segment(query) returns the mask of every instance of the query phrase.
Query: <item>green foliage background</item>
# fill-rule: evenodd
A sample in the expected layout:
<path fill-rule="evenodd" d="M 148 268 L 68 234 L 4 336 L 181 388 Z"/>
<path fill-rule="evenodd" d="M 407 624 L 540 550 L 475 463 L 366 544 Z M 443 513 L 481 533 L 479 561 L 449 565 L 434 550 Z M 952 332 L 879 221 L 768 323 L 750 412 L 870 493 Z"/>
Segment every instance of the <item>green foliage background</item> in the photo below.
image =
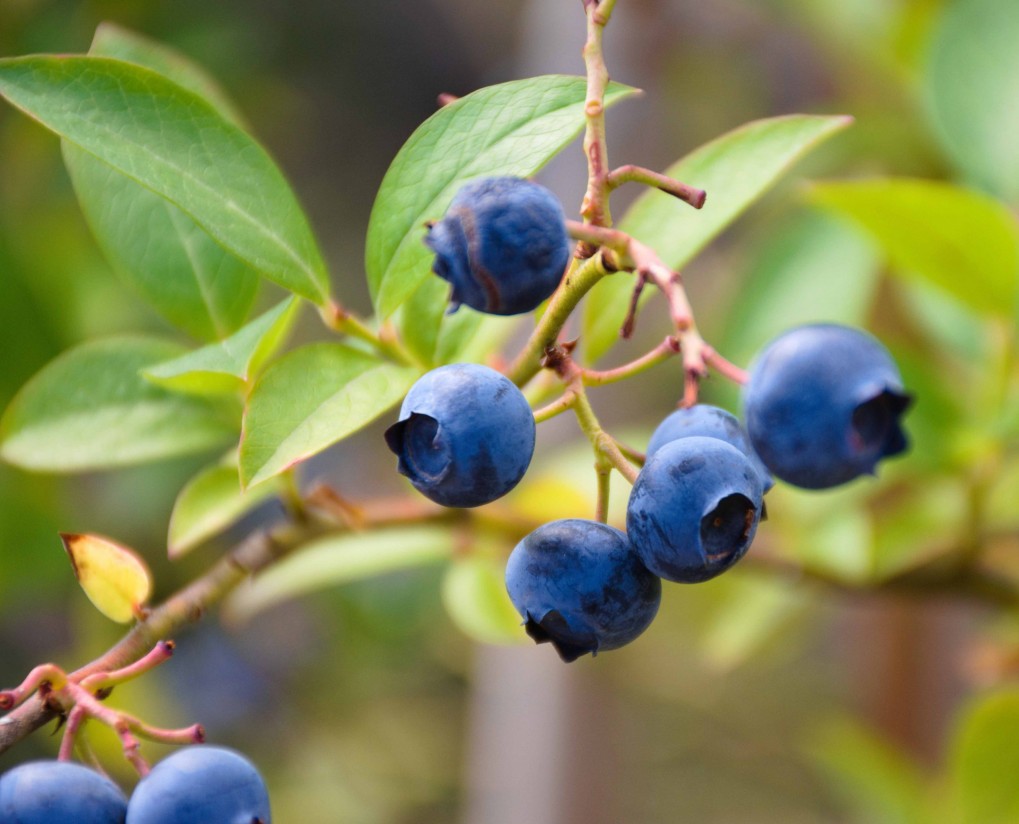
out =
<path fill-rule="evenodd" d="M 907 419 L 914 451 L 870 481 L 821 495 L 776 488 L 755 550 L 775 562 L 766 570 L 749 564 L 705 586 L 670 588 L 653 629 L 631 648 L 562 669 L 545 648 L 481 648 L 471 639 L 507 640 L 497 576 L 507 547 L 497 536 L 479 538 L 469 562 L 451 564 L 448 532 L 379 533 L 345 560 L 344 545 L 316 547 L 227 606 L 225 626 L 208 619 L 159 673 L 116 691 L 117 704 L 164 726 L 201 720 L 214 740 L 241 747 L 265 768 L 279 821 L 442 822 L 467 819 L 486 780 L 511 797 L 535 792 L 512 766 L 554 750 L 554 801 L 543 808 L 551 821 L 1007 822 L 1019 815 L 1016 784 L 1015 606 L 987 605 L 957 591 L 902 594 L 894 582 L 911 571 L 978 562 L 1008 584 L 1019 571 L 1019 397 L 1016 358 L 1019 167 L 1013 147 L 1019 100 L 1019 11 L 1011 0 L 732 0 L 710 4 L 620 0 L 607 40 L 613 78 L 647 91 L 609 113 L 611 159 L 661 168 L 746 121 L 789 113 L 850 114 L 856 118 L 691 261 L 677 251 L 705 337 L 738 364 L 784 327 L 821 318 L 866 325 L 891 346 L 919 403 Z M 99 654 L 119 636 L 75 588 L 57 531 L 104 533 L 139 549 L 154 567 L 159 597 L 172 591 L 279 505 L 267 501 L 224 536 L 202 544 L 223 522 L 170 534 L 181 560 L 165 561 L 171 507 L 182 486 L 234 505 L 218 456 L 240 411 L 214 394 L 252 375 L 288 333 L 293 351 L 271 365 L 264 382 L 289 398 L 295 375 L 325 375 L 313 402 L 357 406 L 343 388 L 363 378 L 366 396 L 399 395 L 414 376 L 323 340 L 312 311 L 280 304 L 286 293 L 267 284 L 256 297 L 251 268 L 313 300 L 321 300 L 327 266 L 337 295 L 359 311 L 396 309 L 375 280 L 387 260 L 368 228 L 372 202 L 392 159 L 443 90 L 458 93 L 540 72 L 514 60 L 540 38 L 535 7 L 447 0 L 409 4 L 22 1 L 0 6 L 0 55 L 86 51 L 98 23 L 106 19 L 170 44 L 208 68 L 236 104 L 227 121 L 250 126 L 288 176 L 311 221 L 290 209 L 283 180 L 255 227 L 292 221 L 300 272 L 256 257 L 261 245 L 206 248 L 234 287 L 199 303 L 118 277 L 99 245 L 165 262 L 159 249 L 127 247 L 89 194 L 105 172 L 73 148 L 58 141 L 9 107 L 0 108 L 0 408 L 45 364 L 75 345 L 101 337 L 131 372 L 145 366 L 176 393 L 153 402 L 163 424 L 202 435 L 185 449 L 168 428 L 160 464 L 68 476 L 48 471 L 104 467 L 121 442 L 70 435 L 44 444 L 53 457 L 40 474 L 0 465 L 0 684 L 12 684 L 43 659 L 71 666 Z M 544 425 L 535 467 L 506 506 L 519 517 L 590 516 L 594 500 L 589 451 L 569 425 Z M 676 363 L 591 395 L 607 426 L 639 447 L 681 391 Z M 376 424 L 318 456 L 304 469 L 360 496 L 401 490 Z M 613 349 L 609 283 L 588 301 L 579 329 L 589 359 L 618 364 L 662 338 L 666 323 L 660 305 L 648 303 L 635 341 Z M 464 347 L 480 320 L 427 328 L 407 321 L 435 302 L 426 284 L 395 317 L 418 357 L 483 356 L 486 346 Z M 552 737 L 526 742 L 494 773 L 481 713 L 524 730 L 551 694 L 564 698 Z M 684 239 L 641 201 L 621 224 L 666 250 Z M 548 168 L 571 212 L 584 189 L 578 144 Z M 709 203 L 736 194 L 761 167 L 752 154 L 744 167 L 721 164 L 710 179 Z M 262 325 L 228 353 L 183 354 L 264 311 Z M 272 453 L 248 442 L 239 457 L 248 481 L 272 475 Z M 226 133 L 243 175 L 258 176 L 264 160 L 235 132 Z M 39 734 L 1 758 L 0 767 L 56 748 L 53 740 Z M 485 702 L 495 672 L 535 703 Z M 90 346 L 58 361 L 88 390 Z M 704 399 L 738 409 L 735 391 L 714 381 Z M 147 219 L 169 221 L 188 239 L 195 228 L 153 203 Z M 401 265 L 409 272 L 427 256 L 411 236 Z M 127 781 L 113 741 L 99 735 L 95 744 Z M 406 207 L 424 211 L 443 190 L 433 184 Z M 578 3 L 554 0 L 572 8 L 579 47 L 583 24 Z M 174 338 L 157 352 L 138 334 Z M 512 333 L 498 325 L 481 342 Z"/>

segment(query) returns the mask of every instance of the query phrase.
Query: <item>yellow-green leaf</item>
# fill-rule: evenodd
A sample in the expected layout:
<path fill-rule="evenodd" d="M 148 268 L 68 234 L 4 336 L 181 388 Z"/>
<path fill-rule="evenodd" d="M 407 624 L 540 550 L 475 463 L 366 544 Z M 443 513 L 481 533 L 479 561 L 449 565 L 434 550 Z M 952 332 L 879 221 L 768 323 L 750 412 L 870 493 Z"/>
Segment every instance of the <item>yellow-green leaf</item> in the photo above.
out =
<path fill-rule="evenodd" d="M 151 594 L 152 584 L 151 574 L 146 564 L 133 550 L 105 538 L 89 534 L 61 533 L 61 538 L 72 564 L 75 575 L 88 598 L 100 612 L 118 623 L 128 623 L 140 615 L 143 606 Z"/>

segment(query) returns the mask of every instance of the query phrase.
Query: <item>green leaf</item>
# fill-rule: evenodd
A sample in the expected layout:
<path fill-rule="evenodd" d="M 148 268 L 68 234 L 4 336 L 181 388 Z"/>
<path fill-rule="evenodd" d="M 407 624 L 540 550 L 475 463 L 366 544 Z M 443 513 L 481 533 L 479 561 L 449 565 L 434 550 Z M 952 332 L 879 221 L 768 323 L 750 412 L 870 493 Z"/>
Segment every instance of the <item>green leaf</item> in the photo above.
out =
<path fill-rule="evenodd" d="M 68 472 L 119 466 L 208 450 L 236 437 L 237 426 L 226 408 L 203 400 L 171 393 L 142 379 L 140 370 L 181 353 L 181 347 L 165 341 L 139 337 L 118 337 L 86 343 L 66 352 L 47 365 L 26 384 L 11 403 L 0 421 L 0 455 L 9 462 L 33 470 Z"/>
<path fill-rule="evenodd" d="M 241 491 L 235 452 L 226 460 L 203 470 L 187 483 L 177 497 L 170 519 L 168 537 L 168 556 L 175 560 L 225 529 L 266 500 L 279 492 L 282 483 L 278 477 L 247 491 Z"/>
<path fill-rule="evenodd" d="M 1019 229 L 1013 216 L 1003 204 L 982 194 L 946 183 L 915 179 L 876 179 L 867 181 L 827 183 L 814 186 L 810 194 L 813 201 L 851 219 L 865 230 L 879 243 L 899 274 L 922 279 L 939 288 L 979 313 L 1013 316 L 1019 291 Z"/>
<path fill-rule="evenodd" d="M 293 351 L 271 365 L 256 383 L 250 395 L 245 413 L 240 455 L 240 474 L 244 487 L 252 486 L 316 454 L 372 421 L 400 401 L 419 374 L 417 370 L 383 361 L 371 354 L 342 344 L 323 343 L 310 345 Z"/>
<path fill-rule="evenodd" d="M 438 110 L 413 133 L 393 161 L 382 182 L 371 215 L 366 242 L 366 268 L 372 300 L 381 319 L 389 317 L 430 275 L 430 251 L 423 244 L 426 220 L 439 219 L 458 188 L 469 179 L 493 175 L 532 176 L 577 135 L 585 123 L 584 105 L 587 84 L 583 78 L 551 75 L 515 81 L 480 89 Z M 633 94 L 638 90 L 611 83 L 604 98 L 607 107 Z"/>
<path fill-rule="evenodd" d="M 256 295 L 259 279 L 257 271 L 224 249 L 179 208 L 70 142 L 62 141 L 64 158 L 83 212 L 100 246 L 118 274 L 174 325 L 201 339 L 219 339 L 231 333 L 243 323 Z M 200 68 L 172 50 L 108 23 L 98 27 L 89 55 L 115 58 L 148 67 L 212 102 L 226 118 L 240 126 L 240 120 L 222 92 Z"/>
<path fill-rule="evenodd" d="M 504 581 L 504 563 L 488 556 L 475 553 L 468 557 L 459 559 L 448 567 L 442 582 L 442 599 L 448 614 L 456 625 L 468 636 L 479 642 L 494 644 L 522 643 L 527 640 L 522 621 L 507 593 Z"/>
<path fill-rule="evenodd" d="M 1019 6 L 1012 0 L 958 0 L 947 5 L 931 44 L 923 88 L 925 101 L 936 133 L 952 159 L 975 185 L 1016 203 L 1019 199 L 1019 154 L 1015 149 L 1015 136 L 1019 131 L 1019 51 L 1014 47 L 1019 40 Z"/>
<path fill-rule="evenodd" d="M 802 612 L 808 602 L 804 592 L 785 581 L 754 575 L 744 575 L 730 579 L 726 588 L 721 591 L 719 603 L 701 640 L 705 657 L 718 671 L 729 671 L 739 666 L 788 628 L 794 617 Z"/>
<path fill-rule="evenodd" d="M 506 338 L 524 321 L 521 316 L 508 317 L 483 314 L 463 305 L 454 314 L 446 314 L 448 285 L 439 278 L 427 278 L 397 312 L 396 318 L 404 343 L 422 362 L 431 366 L 454 362 L 474 361 L 482 362 L 503 343 Z"/>
<path fill-rule="evenodd" d="M 1019 767 L 1019 749 L 1015 746 L 1019 737 L 1019 689 L 1009 688 L 979 699 L 967 709 L 951 746 L 950 768 L 956 791 L 961 821 L 985 824 L 1006 824 L 1019 820 L 1019 784 L 1015 780 Z"/>
<path fill-rule="evenodd" d="M 705 190 L 708 198 L 699 212 L 661 191 L 650 190 L 639 196 L 620 223 L 619 228 L 654 248 L 665 263 L 673 269 L 680 269 L 767 190 L 805 154 L 852 122 L 850 118 L 843 116 L 790 115 L 751 122 L 702 146 L 666 170 L 669 176 Z M 616 340 L 629 306 L 632 280 L 624 275 L 603 279 L 585 299 L 581 337 L 585 359 L 592 363 L 607 352 Z"/>
<path fill-rule="evenodd" d="M 930 824 L 934 819 L 927 785 L 919 767 L 887 743 L 855 721 L 841 719 L 830 722 L 817 730 L 807 745 L 808 752 L 826 775 L 857 821 L 873 824 Z"/>
<path fill-rule="evenodd" d="M 62 146 L 63 155 L 80 207 L 102 251 L 119 276 L 173 325 L 202 340 L 215 340 L 230 334 L 243 323 L 255 299 L 259 282 L 258 273 L 219 244 L 179 208 L 88 153 L 65 141 Z"/>
<path fill-rule="evenodd" d="M 150 68 L 212 103 L 223 117 L 241 128 L 245 126 L 243 117 L 215 79 L 203 68 L 175 49 L 110 22 L 103 22 L 96 29 L 89 52 L 93 56 L 111 57 Z"/>
<path fill-rule="evenodd" d="M 230 337 L 218 343 L 211 344 L 144 370 L 144 376 L 152 381 L 177 391 L 199 394 L 227 393 L 242 390 L 245 384 L 253 379 L 264 362 L 283 343 L 295 320 L 301 304 L 297 298 L 289 298 L 243 327 Z"/>
<path fill-rule="evenodd" d="M 873 245 L 853 228 L 820 212 L 808 211 L 770 232 L 766 243 L 753 253 L 751 267 L 726 318 L 725 331 L 720 349 L 738 363 L 745 363 L 766 344 L 788 328 L 801 324 L 824 321 L 855 325 L 862 325 L 872 301 L 879 274 L 879 257 Z"/>
<path fill-rule="evenodd" d="M 323 306 L 328 300 L 328 277 L 309 224 L 287 182 L 262 147 L 203 98 L 147 68 L 104 57 L 32 56 L 0 60 L 0 95 L 57 134 L 178 207 L 227 250 L 275 282 Z"/>
<path fill-rule="evenodd" d="M 391 528 L 325 538 L 313 543 L 261 573 L 248 586 L 238 589 L 223 605 L 227 620 L 241 622 L 274 605 L 311 592 L 400 570 L 428 565 L 447 560 L 451 556 L 453 539 L 447 527 L 417 525 L 411 528 Z"/>

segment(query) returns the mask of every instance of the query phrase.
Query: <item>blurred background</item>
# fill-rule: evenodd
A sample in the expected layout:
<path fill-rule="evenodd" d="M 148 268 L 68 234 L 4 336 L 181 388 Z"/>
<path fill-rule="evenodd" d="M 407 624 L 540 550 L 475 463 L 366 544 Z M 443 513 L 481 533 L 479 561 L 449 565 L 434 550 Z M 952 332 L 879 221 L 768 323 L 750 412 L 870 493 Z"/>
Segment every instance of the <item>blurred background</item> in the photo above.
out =
<path fill-rule="evenodd" d="M 869 327 L 891 346 L 919 400 L 907 419 L 914 451 L 872 479 L 823 495 L 775 489 L 757 543 L 762 554 L 787 561 L 792 573 L 748 564 L 707 585 L 666 587 L 661 615 L 631 647 L 566 666 L 546 647 L 480 644 L 450 616 L 442 563 L 318 590 L 241 620 L 210 617 L 179 641 L 178 655 L 157 673 L 118 689 L 113 702 L 162 727 L 202 721 L 212 741 L 236 746 L 262 767 L 278 822 L 377 824 L 586 824 L 1019 821 L 1019 800 L 1008 795 L 984 816 L 973 797 L 1014 782 L 1019 754 L 1019 701 L 1008 687 L 1019 663 L 1019 625 L 1012 610 L 948 591 L 903 593 L 883 581 L 971 546 L 1007 578 L 1019 547 L 1015 317 L 988 319 L 949 294 L 902 274 L 881 238 L 817 205 L 804 179 L 902 176 L 966 184 L 1006 203 L 1016 201 L 1014 139 L 1019 121 L 1019 14 L 1013 0 L 619 0 L 605 43 L 612 77 L 646 91 L 608 114 L 610 160 L 661 169 L 717 135 L 757 118 L 796 112 L 853 115 L 856 124 L 821 147 L 684 272 L 705 338 L 743 366 L 779 329 L 826 318 Z M 96 25 L 107 19 L 173 46 L 207 67 L 229 93 L 299 192 L 326 254 L 339 297 L 367 314 L 363 240 L 376 188 L 403 141 L 435 109 L 437 96 L 544 72 L 582 74 L 583 13 L 578 0 L 326 2 L 322 0 L 0 0 L 0 55 L 86 52 Z M 256 523 L 280 513 L 271 503 L 225 536 L 172 565 L 166 559 L 166 526 L 177 491 L 210 458 L 205 456 L 109 473 L 57 478 L 0 466 L 0 685 L 11 686 L 42 660 L 73 667 L 103 652 L 121 633 L 91 607 L 75 583 L 57 531 L 104 533 L 138 549 L 154 568 L 158 600 L 194 576 Z M 49 360 L 78 341 L 119 332 L 176 333 L 113 275 L 86 229 L 53 136 L 5 105 L 0 111 L 0 408 Z M 589 453 L 571 420 L 541 427 L 537 464 L 509 507 L 590 516 L 595 505 Z M 682 393 L 678 364 L 667 364 L 627 386 L 593 390 L 591 399 L 607 427 L 639 448 Z M 401 490 L 378 424 L 329 450 L 303 472 L 363 495 Z M 586 180 L 579 140 L 541 174 L 575 216 Z M 662 306 L 651 304 L 634 339 L 604 358 L 618 364 L 660 340 L 667 323 Z M 59 740 L 42 731 L 0 758 L 0 768 L 55 751 Z M 93 737 L 111 773 L 131 784 L 111 735 Z M 704 399 L 738 410 L 736 392 L 710 383 Z M 612 204 L 618 216 L 634 193 L 624 188 Z M 321 335 L 310 320 L 297 341 Z M 266 287 L 260 306 L 279 298 Z"/>

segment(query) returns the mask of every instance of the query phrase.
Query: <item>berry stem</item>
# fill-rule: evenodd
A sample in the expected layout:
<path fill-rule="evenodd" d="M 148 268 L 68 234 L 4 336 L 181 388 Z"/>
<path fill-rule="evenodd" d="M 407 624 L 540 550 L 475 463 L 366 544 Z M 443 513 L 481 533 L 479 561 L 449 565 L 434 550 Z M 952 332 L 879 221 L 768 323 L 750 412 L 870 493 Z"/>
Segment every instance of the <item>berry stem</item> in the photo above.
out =
<path fill-rule="evenodd" d="M 555 345 L 559 335 L 570 316 L 580 301 L 594 285 L 613 270 L 606 266 L 601 254 L 582 261 L 574 260 L 559 287 L 553 295 L 546 310 L 522 349 L 507 368 L 505 375 L 518 386 L 522 386 L 532 379 L 541 369 L 541 361 L 546 351 Z"/>
<path fill-rule="evenodd" d="M 658 189 L 687 203 L 696 209 L 702 209 L 707 196 L 705 191 L 676 180 L 668 176 L 640 166 L 630 164 L 619 167 L 608 174 L 607 179 L 607 186 L 609 193 L 627 182 L 637 182 Z"/>
<path fill-rule="evenodd" d="M 607 370 L 582 369 L 584 385 L 599 386 L 627 379 L 643 372 L 679 353 L 680 347 L 678 340 L 670 334 L 658 346 L 631 362 Z"/>
<path fill-rule="evenodd" d="M 574 392 L 568 389 L 564 394 L 554 401 L 534 411 L 534 415 L 535 423 L 538 424 L 557 416 L 573 407 L 576 402 L 576 396 Z"/>
<path fill-rule="evenodd" d="M 587 80 L 587 88 L 585 104 L 586 126 L 583 146 L 588 164 L 588 184 L 580 212 L 586 222 L 599 226 L 611 226 L 611 218 L 608 200 L 609 189 L 604 97 L 609 80 L 609 74 L 605 62 L 602 44 L 604 28 L 609 22 L 616 0 L 603 0 L 598 3 L 584 3 L 587 22 L 587 38 L 583 51 Z"/>
<path fill-rule="evenodd" d="M 596 458 L 595 467 L 597 479 L 597 492 L 595 516 L 595 520 L 606 524 L 608 520 L 608 510 L 610 498 L 611 476 L 612 464 L 600 453 Z"/>
<path fill-rule="evenodd" d="M 414 366 L 424 366 L 401 344 L 393 330 L 386 325 L 382 326 L 378 333 L 374 332 L 362 321 L 341 305 L 331 301 L 326 307 L 320 309 L 320 315 L 326 327 L 339 334 L 352 336 L 369 344 L 380 354 L 397 363 Z"/>
<path fill-rule="evenodd" d="M 572 387 L 576 399 L 573 406 L 579 425 L 589 439 L 596 452 L 596 468 L 602 456 L 632 484 L 636 481 L 638 471 L 623 454 L 615 441 L 601 426 L 587 397 L 582 382 L 576 381 Z"/>

